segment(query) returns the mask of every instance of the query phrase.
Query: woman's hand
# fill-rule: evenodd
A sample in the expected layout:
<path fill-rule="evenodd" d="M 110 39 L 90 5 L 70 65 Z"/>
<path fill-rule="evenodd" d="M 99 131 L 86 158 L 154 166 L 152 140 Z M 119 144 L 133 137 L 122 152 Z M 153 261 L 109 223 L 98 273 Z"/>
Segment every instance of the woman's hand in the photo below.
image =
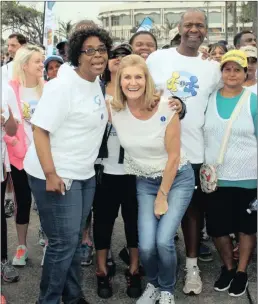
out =
<path fill-rule="evenodd" d="M 182 103 L 180 102 L 181 101 L 172 97 L 170 97 L 168 98 L 169 102 L 169 107 L 173 110 L 175 110 L 178 114 L 181 113 L 182 109 Z"/>
<path fill-rule="evenodd" d="M 4 126 L 5 122 L 5 118 L 2 114 L 1 116 L 1 126 Z"/>
<path fill-rule="evenodd" d="M 59 193 L 63 195 L 65 195 L 65 185 L 62 179 L 55 173 L 51 173 L 46 175 L 46 191 L 49 192 L 55 192 Z"/>
<path fill-rule="evenodd" d="M 202 58 L 201 56 L 202 60 L 208 60 L 206 59 L 211 60 L 212 60 L 212 58 L 210 54 L 210 52 L 209 54 L 207 50 L 203 50 L 201 51 L 202 55 Z"/>
<path fill-rule="evenodd" d="M 106 106 L 108 113 L 108 120 L 111 124 L 112 123 L 111 108 L 111 103 L 113 99 L 113 97 L 110 97 L 105 99 Z"/>
<path fill-rule="evenodd" d="M 167 211 L 168 210 L 168 206 L 167 197 L 162 194 L 159 192 L 156 198 L 154 205 L 154 213 L 157 218 L 160 219 L 160 216 L 164 215 Z"/>

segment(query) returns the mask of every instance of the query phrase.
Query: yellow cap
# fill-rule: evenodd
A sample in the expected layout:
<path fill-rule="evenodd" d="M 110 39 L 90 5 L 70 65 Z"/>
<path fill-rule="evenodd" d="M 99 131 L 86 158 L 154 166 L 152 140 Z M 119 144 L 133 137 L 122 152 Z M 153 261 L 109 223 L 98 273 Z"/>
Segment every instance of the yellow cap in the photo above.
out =
<path fill-rule="evenodd" d="M 234 62 L 238 63 L 241 67 L 246 68 L 248 65 L 246 53 L 240 50 L 231 50 L 224 55 L 221 60 L 221 64 L 219 65 L 223 66 L 226 62 Z"/>

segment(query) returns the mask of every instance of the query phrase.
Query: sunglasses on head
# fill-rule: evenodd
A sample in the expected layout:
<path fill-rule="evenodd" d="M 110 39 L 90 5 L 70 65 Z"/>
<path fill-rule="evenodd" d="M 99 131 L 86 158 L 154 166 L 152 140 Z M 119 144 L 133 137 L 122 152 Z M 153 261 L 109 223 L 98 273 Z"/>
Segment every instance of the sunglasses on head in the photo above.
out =
<path fill-rule="evenodd" d="M 122 51 L 120 52 L 111 52 L 110 57 L 110 59 L 115 59 L 120 57 L 124 57 L 128 55 L 126 52 Z"/>

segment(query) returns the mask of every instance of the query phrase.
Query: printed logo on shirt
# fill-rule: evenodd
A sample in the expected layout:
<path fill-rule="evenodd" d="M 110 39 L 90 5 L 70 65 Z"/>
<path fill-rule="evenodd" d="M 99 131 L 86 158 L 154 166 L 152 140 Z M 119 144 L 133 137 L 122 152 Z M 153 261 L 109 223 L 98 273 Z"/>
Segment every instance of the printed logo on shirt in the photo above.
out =
<path fill-rule="evenodd" d="M 172 96 L 176 96 L 180 98 L 184 101 L 191 97 L 197 96 L 199 87 L 198 81 L 198 77 L 187 72 L 181 71 L 176 71 L 172 73 L 172 77 L 167 81 L 167 89 L 171 94 Z"/>
<path fill-rule="evenodd" d="M 30 122 L 30 120 L 35 110 L 38 103 L 38 100 L 32 100 L 28 102 L 22 102 L 22 108 L 23 116 L 24 120 L 28 122 L 29 124 Z"/>
<path fill-rule="evenodd" d="M 98 95 L 94 97 L 94 103 L 100 106 L 101 104 L 101 99 L 99 95 Z"/>
<path fill-rule="evenodd" d="M 166 117 L 165 116 L 161 116 L 160 119 L 161 122 L 165 122 L 166 121 Z"/>

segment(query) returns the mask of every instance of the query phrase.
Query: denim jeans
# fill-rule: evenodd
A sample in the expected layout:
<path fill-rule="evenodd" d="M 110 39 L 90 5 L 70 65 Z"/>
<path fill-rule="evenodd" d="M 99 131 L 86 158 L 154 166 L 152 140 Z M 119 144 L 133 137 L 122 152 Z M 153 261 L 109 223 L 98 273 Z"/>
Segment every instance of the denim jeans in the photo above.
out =
<path fill-rule="evenodd" d="M 157 219 L 154 214 L 154 204 L 162 179 L 161 177 L 155 179 L 151 178 L 137 177 L 137 195 L 139 207 L 138 220 L 139 246 L 140 259 L 146 273 L 147 280 L 156 287 L 160 287 L 160 291 L 167 291 L 173 294 L 176 281 L 177 255 L 174 241 L 174 237 L 181 222 L 183 216 L 190 202 L 194 190 L 195 182 L 193 169 L 190 164 L 185 164 L 177 173 L 168 195 L 168 210 L 166 214 Z"/>
<path fill-rule="evenodd" d="M 45 257 L 40 286 L 40 292 L 38 304 L 59 304 L 62 296 L 63 303 L 68 304 L 75 304 L 83 295 L 81 287 L 81 249 L 82 231 L 91 208 L 95 191 L 95 176 L 87 180 L 80 181 L 74 180 L 70 190 L 66 191 L 64 196 L 60 194 L 52 192 L 46 192 L 46 181 L 29 176 L 29 182 L 34 196 L 36 200 L 42 227 L 48 239 L 48 244 Z"/>

